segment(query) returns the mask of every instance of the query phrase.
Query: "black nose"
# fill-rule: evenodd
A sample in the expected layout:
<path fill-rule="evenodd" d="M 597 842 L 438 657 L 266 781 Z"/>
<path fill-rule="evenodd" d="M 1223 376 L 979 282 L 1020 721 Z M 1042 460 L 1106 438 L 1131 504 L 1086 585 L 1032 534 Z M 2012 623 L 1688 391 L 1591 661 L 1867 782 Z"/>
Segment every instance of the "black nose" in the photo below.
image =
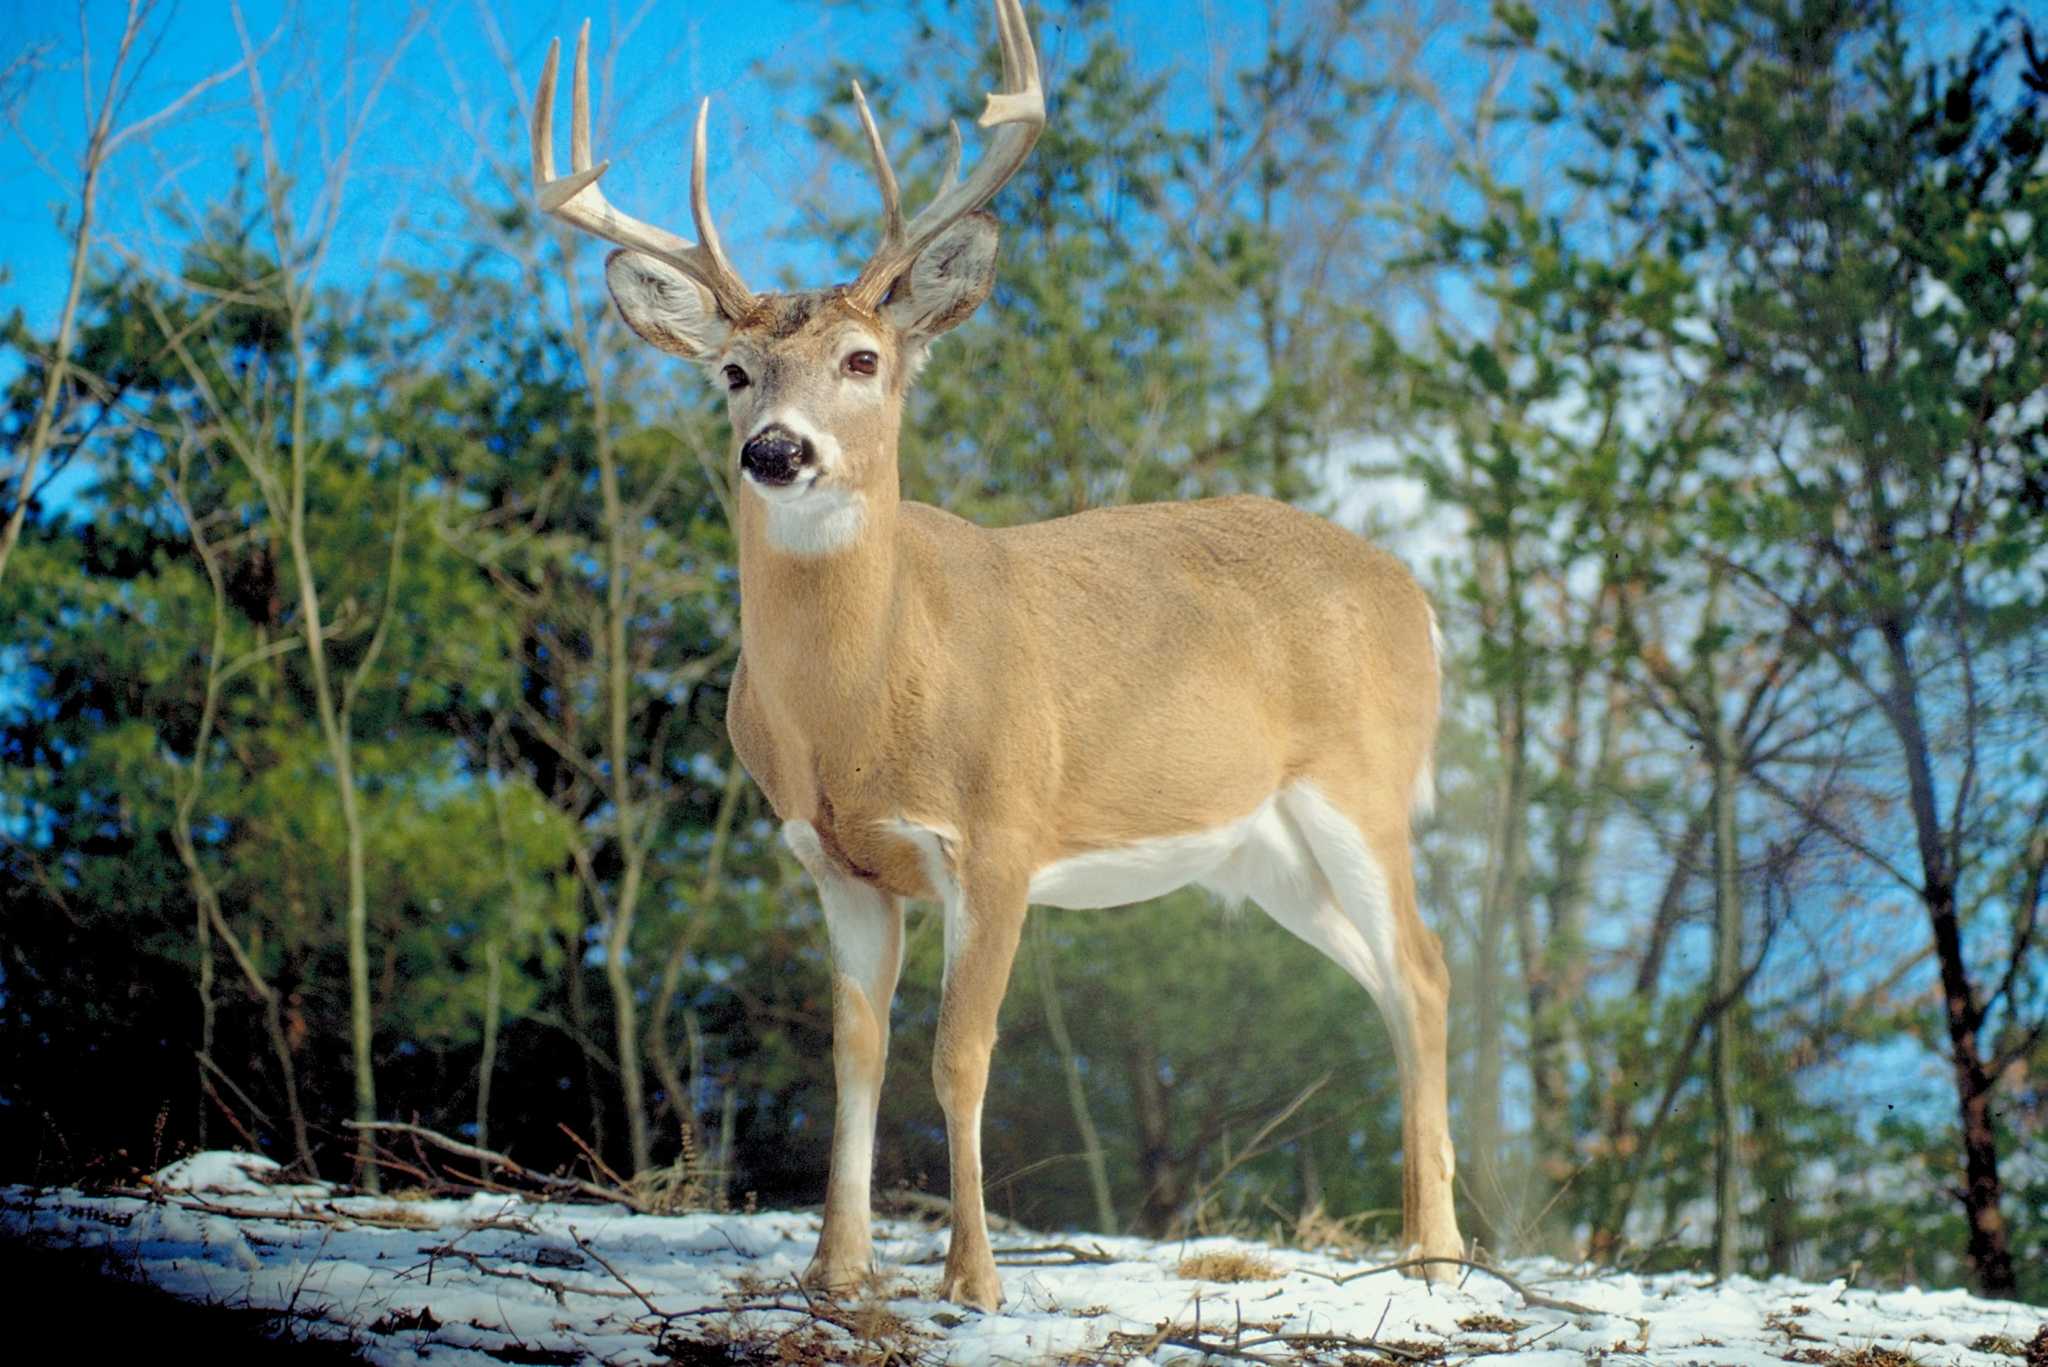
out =
<path fill-rule="evenodd" d="M 744 444 L 740 456 L 742 469 L 761 484 L 781 486 L 793 482 L 800 470 L 816 461 L 812 444 L 779 423 L 762 429 Z"/>

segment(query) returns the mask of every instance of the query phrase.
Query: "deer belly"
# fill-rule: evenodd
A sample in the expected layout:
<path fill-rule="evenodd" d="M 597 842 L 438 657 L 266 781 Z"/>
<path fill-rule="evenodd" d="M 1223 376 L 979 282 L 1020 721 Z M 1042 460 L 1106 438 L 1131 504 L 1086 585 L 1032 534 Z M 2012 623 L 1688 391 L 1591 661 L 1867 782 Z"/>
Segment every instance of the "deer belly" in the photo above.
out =
<path fill-rule="evenodd" d="M 1306 883 L 1314 880 L 1313 863 L 1303 840 L 1272 797 L 1245 817 L 1208 830 L 1147 839 L 1061 858 L 1038 869 L 1030 881 L 1028 899 L 1033 904 L 1066 909 L 1102 908 L 1126 905 L 1158 897 L 1192 884 L 1203 884 L 1228 900 L 1239 900 L 1280 884 Z"/>

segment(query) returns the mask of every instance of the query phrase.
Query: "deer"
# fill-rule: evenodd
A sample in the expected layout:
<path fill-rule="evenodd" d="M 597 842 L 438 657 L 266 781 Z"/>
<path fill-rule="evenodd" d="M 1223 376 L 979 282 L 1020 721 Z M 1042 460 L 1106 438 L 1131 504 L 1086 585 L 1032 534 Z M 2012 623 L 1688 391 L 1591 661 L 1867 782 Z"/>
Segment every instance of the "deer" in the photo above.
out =
<path fill-rule="evenodd" d="M 952 1227 L 938 1297 L 990 1312 L 1003 1300 L 984 1209 L 980 1126 L 999 1014 L 1028 910 L 1124 907 L 1193 884 L 1257 906 L 1360 983 L 1385 1020 L 1400 1077 L 1404 1247 L 1423 1275 L 1444 1276 L 1460 1253 L 1446 1095 L 1447 970 L 1439 940 L 1418 915 L 1410 819 L 1432 805 L 1443 640 L 1425 592 L 1394 556 L 1302 509 L 1252 496 L 1099 508 L 1031 525 L 988 529 L 900 495 L 899 451 L 904 403 L 934 343 L 985 303 L 995 285 L 998 225 L 985 208 L 1025 162 L 1047 122 L 1035 42 L 1020 0 L 995 0 L 1002 82 L 980 117 L 987 147 L 964 180 L 956 124 L 939 190 L 907 218 L 884 140 L 857 80 L 851 89 L 881 200 L 880 240 L 852 282 L 800 293 L 753 292 L 734 269 L 712 220 L 706 188 L 708 98 L 697 108 L 689 189 L 696 242 L 626 216 L 603 198 L 590 141 L 587 20 L 576 41 L 570 173 L 556 176 L 552 126 L 559 39 L 550 46 L 531 117 L 533 196 L 546 214 L 615 245 L 604 274 L 618 313 L 640 339 L 713 374 L 726 390 L 742 636 L 726 715 L 732 750 L 779 820 L 781 838 L 816 887 L 830 948 L 835 1109 L 822 1229 L 804 1281 L 830 1295 L 853 1294 L 873 1276 L 871 1193 L 876 1127 L 909 900 L 938 904 L 944 964 L 931 1077 L 948 1136 Z"/>

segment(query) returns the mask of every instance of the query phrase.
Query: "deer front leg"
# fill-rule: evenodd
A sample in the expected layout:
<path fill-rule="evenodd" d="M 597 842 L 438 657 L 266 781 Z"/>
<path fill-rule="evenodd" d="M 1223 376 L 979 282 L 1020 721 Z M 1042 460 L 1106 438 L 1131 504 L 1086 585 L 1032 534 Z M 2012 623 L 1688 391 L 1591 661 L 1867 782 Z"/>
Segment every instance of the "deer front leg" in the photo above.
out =
<path fill-rule="evenodd" d="M 980 1137 L 982 1109 L 999 1013 L 1026 914 L 1027 879 L 1010 873 L 968 868 L 956 888 L 945 889 L 945 975 L 933 1063 L 935 1089 L 947 1123 L 950 1162 L 952 1221 L 950 1244 L 939 1293 L 942 1298 L 986 1310 L 994 1310 L 1002 1303 L 1002 1292 L 988 1238 L 983 1197 Z"/>
<path fill-rule="evenodd" d="M 857 1291 L 872 1272 L 871 1185 L 876 1120 L 888 1046 L 890 1009 L 903 957 L 901 902 L 845 874 L 826 854 L 809 823 L 792 822 L 785 826 L 785 838 L 817 882 L 829 933 L 833 964 L 833 1050 L 836 1096 L 835 1121 L 823 1226 L 818 1248 L 804 1276 L 804 1283 L 838 1295 Z"/>

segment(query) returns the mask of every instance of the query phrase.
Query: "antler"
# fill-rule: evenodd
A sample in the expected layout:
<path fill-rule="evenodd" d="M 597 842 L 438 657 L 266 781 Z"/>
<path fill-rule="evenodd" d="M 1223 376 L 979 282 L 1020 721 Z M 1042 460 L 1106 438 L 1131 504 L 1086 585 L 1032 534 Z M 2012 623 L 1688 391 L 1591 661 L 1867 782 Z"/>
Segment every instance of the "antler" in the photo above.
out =
<path fill-rule="evenodd" d="M 691 211 L 700 243 L 693 244 L 664 229 L 634 219 L 611 206 L 595 184 L 611 163 L 592 163 L 587 72 L 590 24 L 586 19 L 578 34 L 573 83 L 571 174 L 556 178 L 552 150 L 552 110 L 560 40 L 551 41 L 533 112 L 531 142 L 534 194 L 540 208 L 576 228 L 668 263 L 707 287 L 729 319 L 743 318 L 755 298 L 728 260 L 711 218 L 706 187 L 708 98 L 701 103 L 695 126 L 691 175 Z"/>
<path fill-rule="evenodd" d="M 964 183 L 957 181 L 961 139 L 956 125 L 943 184 L 931 202 L 906 225 L 901 214 L 897 181 L 875 122 L 858 82 L 853 87 L 856 106 L 865 133 L 884 205 L 883 238 L 847 293 L 866 307 L 874 308 L 919 253 L 958 221 L 986 204 L 1016 174 L 1045 127 L 1046 115 L 1036 52 L 1020 0 L 995 0 L 1003 69 L 1002 89 L 990 93 L 979 125 L 995 129 L 988 150 Z"/>

